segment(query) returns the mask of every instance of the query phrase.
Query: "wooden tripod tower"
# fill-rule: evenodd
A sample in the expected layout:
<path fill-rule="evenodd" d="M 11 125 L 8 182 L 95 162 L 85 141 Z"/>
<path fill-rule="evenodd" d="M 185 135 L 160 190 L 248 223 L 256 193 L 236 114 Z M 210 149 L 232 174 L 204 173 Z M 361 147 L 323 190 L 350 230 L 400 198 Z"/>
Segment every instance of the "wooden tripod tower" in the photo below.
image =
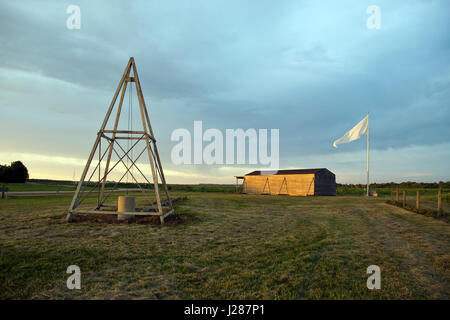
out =
<path fill-rule="evenodd" d="M 166 216 L 175 212 L 170 198 L 153 132 L 145 103 L 134 59 L 131 56 L 116 90 L 103 122 L 100 128 L 72 200 L 66 219 L 69 222 L 72 215 L 85 214 L 118 214 L 116 206 L 106 204 L 106 200 L 113 192 L 117 191 L 117 185 L 129 174 L 142 193 L 151 201 L 150 207 L 136 208 L 136 212 L 128 213 L 134 215 L 158 215 L 162 225 Z M 131 104 L 132 83 L 135 83 L 135 91 L 137 95 L 142 123 L 142 130 L 118 130 L 119 121 L 125 94 L 128 86 L 130 90 L 129 94 Z M 120 179 L 112 188 L 105 188 L 108 176 L 115 167 L 120 164 L 125 168 L 125 172 Z M 146 150 L 150 164 L 153 182 L 151 183 L 136 163 L 139 158 Z M 96 207 L 84 209 L 80 206 L 87 197 L 94 191 L 98 193 Z M 112 130 L 105 129 L 120 93 L 120 98 L 114 125 Z M 146 143 L 143 149 L 139 154 L 134 160 L 132 151 L 140 142 Z M 138 171 L 147 183 L 147 188 L 142 188 L 135 175 Z M 161 201 L 158 179 L 159 177 L 167 199 L 163 202 Z M 129 146 L 127 151 L 119 142 L 122 138 L 127 140 Z M 156 203 L 153 203 L 150 188 L 152 184 L 156 198 Z M 107 146 L 102 153 L 102 141 L 106 142 Z M 98 175 L 98 181 L 92 180 L 96 171 Z M 112 156 L 117 156 L 117 162 L 113 165 Z M 91 168 L 92 162 L 98 162 L 95 167 Z M 98 151 L 98 160 L 93 159 Z M 102 160 L 104 168 L 102 172 Z M 136 167 L 136 171 L 131 170 Z"/>

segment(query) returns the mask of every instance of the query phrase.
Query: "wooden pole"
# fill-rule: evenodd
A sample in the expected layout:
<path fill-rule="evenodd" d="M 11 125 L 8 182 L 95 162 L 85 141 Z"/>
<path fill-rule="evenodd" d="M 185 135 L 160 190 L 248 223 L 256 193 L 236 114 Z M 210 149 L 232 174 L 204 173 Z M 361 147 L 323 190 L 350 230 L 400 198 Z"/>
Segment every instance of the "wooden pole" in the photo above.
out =
<path fill-rule="evenodd" d="M 437 212 L 438 210 L 438 216 L 440 216 L 442 208 L 442 196 L 441 187 L 438 192 L 438 207 Z"/>
<path fill-rule="evenodd" d="M 164 224 L 164 215 L 163 210 L 161 204 L 158 179 L 157 167 L 159 167 L 159 172 L 161 176 L 162 183 L 165 190 L 170 209 L 173 209 L 173 207 L 168 191 L 161 165 L 160 163 L 158 151 L 156 147 L 155 141 L 151 140 L 147 134 L 146 139 L 146 144 L 151 167 L 152 174 L 154 183 L 154 188 L 157 204 L 158 209 L 160 214 L 160 220 L 161 224 Z M 153 132 L 150 124 L 139 79 L 139 78 L 133 57 L 133 61 L 132 65 L 138 99 L 140 108 L 142 123 L 145 132 L 147 132 L 147 124 L 148 126 L 148 130 L 152 138 L 154 138 Z M 150 141 L 154 142 L 153 143 L 153 149 L 155 153 L 156 163 L 154 162 L 151 148 Z"/>
<path fill-rule="evenodd" d="M 367 188 L 366 186 L 367 194 L 365 195 L 369 196 L 370 194 L 369 176 L 369 161 L 370 157 L 369 152 L 369 133 L 370 129 L 369 124 L 369 112 L 368 110 L 367 119 L 368 117 L 367 124 L 367 135 L 366 133 L 367 139 L 367 171 L 366 169 L 367 177 Z"/>
<path fill-rule="evenodd" d="M 403 194 L 403 207 L 407 206 L 406 205 L 406 192 L 404 189 Z"/>
<path fill-rule="evenodd" d="M 121 79 L 118 85 L 112 100 L 109 107 L 97 136 L 89 156 L 82 174 L 79 181 L 72 200 L 68 213 L 66 217 L 66 221 L 68 222 L 70 218 L 72 210 L 76 209 L 78 197 L 83 183 L 86 176 L 95 153 L 97 147 L 101 138 L 102 133 L 109 119 L 110 115 L 112 111 L 117 98 L 119 94 L 125 79 L 126 75 L 130 68 L 132 60 L 130 59 L 125 69 Z"/>
<path fill-rule="evenodd" d="M 417 191 L 416 198 L 416 207 L 418 211 L 420 208 L 420 196 L 419 191 Z"/>
<path fill-rule="evenodd" d="M 143 96 L 142 89 L 140 85 L 139 78 L 134 62 L 134 58 L 133 60 L 133 71 L 138 83 L 137 85 L 137 89 L 140 93 L 141 98 L 143 105 L 143 109 L 146 121 L 147 121 L 149 131 L 152 137 L 153 148 L 157 166 L 167 199 L 170 209 L 173 209 L 173 205 L 168 190 L 168 188 L 164 174 L 158 150 L 154 136 L 148 113 L 145 102 Z"/>
<path fill-rule="evenodd" d="M 396 191 L 396 202 L 399 202 L 399 186 L 397 186 Z"/>
<path fill-rule="evenodd" d="M 112 131 L 112 140 L 109 146 L 109 148 L 106 162 L 104 174 L 106 175 L 108 173 L 114 145 L 115 140 L 119 121 L 125 94 L 127 87 L 128 83 L 126 80 L 122 87 L 122 91 L 119 102 L 118 108 L 114 125 L 114 129 Z M 102 181 L 100 190 L 99 199 L 100 199 L 99 206 L 102 204 L 106 179 Z M 126 77 L 129 77 L 130 72 L 131 68 L 128 68 L 128 70 L 126 73 Z"/>

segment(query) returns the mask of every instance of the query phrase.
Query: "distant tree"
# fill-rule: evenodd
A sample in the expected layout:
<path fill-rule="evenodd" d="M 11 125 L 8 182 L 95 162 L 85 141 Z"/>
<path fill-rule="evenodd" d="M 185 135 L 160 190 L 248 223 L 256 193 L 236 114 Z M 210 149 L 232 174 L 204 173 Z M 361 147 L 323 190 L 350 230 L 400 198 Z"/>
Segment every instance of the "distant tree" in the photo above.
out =
<path fill-rule="evenodd" d="M 15 183 L 25 183 L 26 181 L 29 177 L 28 170 L 25 166 L 21 161 L 14 161 L 16 162 L 12 162 L 9 166 L 5 165 L 0 165 L 0 182 Z"/>
<path fill-rule="evenodd" d="M 370 188 L 387 188 L 396 189 L 398 185 L 400 189 L 404 188 L 417 189 L 430 189 L 441 188 L 446 189 L 450 188 L 450 181 L 442 181 L 429 183 L 421 182 L 414 182 L 408 181 L 406 182 L 396 183 L 392 182 L 382 183 L 372 183 Z M 338 187 L 354 188 L 356 189 L 361 188 L 365 188 L 365 185 L 357 184 L 337 184 Z"/>
<path fill-rule="evenodd" d="M 21 161 L 14 161 L 16 162 L 12 162 L 10 166 L 11 168 L 12 174 L 15 180 L 14 182 L 21 183 L 25 183 L 26 181 L 29 177 L 28 170 L 25 166 Z"/>
<path fill-rule="evenodd" d="M 7 176 L 8 174 L 8 166 L 4 165 L 0 165 L 0 182 L 9 182 L 6 180 L 9 180 Z"/>

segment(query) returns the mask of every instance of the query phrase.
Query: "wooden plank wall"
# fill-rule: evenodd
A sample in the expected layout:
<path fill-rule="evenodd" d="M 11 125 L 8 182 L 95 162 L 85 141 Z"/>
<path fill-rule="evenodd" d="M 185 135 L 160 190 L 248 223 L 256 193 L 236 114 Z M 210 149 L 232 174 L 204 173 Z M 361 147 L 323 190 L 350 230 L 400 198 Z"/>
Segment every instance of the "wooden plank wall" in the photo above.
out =
<path fill-rule="evenodd" d="M 335 175 L 330 173 L 328 174 L 316 174 L 315 181 L 315 195 L 318 196 L 335 196 L 336 194 L 336 188 Z"/>
<path fill-rule="evenodd" d="M 265 175 L 245 176 L 244 179 L 245 188 L 244 192 L 251 194 L 272 194 L 270 195 L 286 194 L 294 196 L 310 196 L 314 195 L 315 186 L 314 185 L 314 174 L 294 174 L 290 175 Z M 287 192 L 286 189 L 286 182 L 287 184 Z M 285 183 L 282 182 L 286 179 Z M 270 192 L 268 191 L 270 186 Z"/>

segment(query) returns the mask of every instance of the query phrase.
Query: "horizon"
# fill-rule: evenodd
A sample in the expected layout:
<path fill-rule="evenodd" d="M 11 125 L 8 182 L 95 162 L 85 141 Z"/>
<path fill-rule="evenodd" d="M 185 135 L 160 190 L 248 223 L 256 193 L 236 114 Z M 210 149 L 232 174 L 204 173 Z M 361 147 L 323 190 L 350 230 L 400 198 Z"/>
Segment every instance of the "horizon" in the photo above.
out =
<path fill-rule="evenodd" d="M 417 181 L 406 181 L 396 182 L 392 181 L 376 182 L 372 182 L 372 184 L 399 184 L 406 183 L 429 184 L 439 184 L 443 183 L 446 184 L 450 183 L 450 180 L 446 181 L 435 181 L 431 182 Z M 197 183 L 168 183 L 168 185 L 218 185 L 235 186 L 237 183 L 213 183 L 199 182 Z M 42 178 L 29 178 L 26 182 L 30 183 L 36 181 L 60 182 L 67 182 L 76 184 L 80 180 L 58 180 Z M 341 183 L 338 181 L 336 181 L 337 184 L 344 185 L 366 186 L 366 183 Z M 107 180 L 106 184 L 111 183 L 115 183 L 118 181 L 112 180 Z M 121 182 L 122 184 L 126 184 L 126 182 Z"/>

